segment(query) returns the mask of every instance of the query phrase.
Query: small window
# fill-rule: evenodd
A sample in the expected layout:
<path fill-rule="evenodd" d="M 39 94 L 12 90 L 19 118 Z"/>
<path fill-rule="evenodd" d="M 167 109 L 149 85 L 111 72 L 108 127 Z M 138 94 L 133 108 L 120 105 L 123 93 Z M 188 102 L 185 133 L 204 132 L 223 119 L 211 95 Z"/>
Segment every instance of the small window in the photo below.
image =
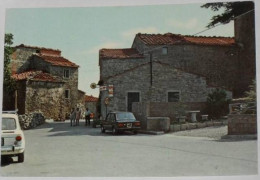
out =
<path fill-rule="evenodd" d="M 69 78 L 70 76 L 70 71 L 68 69 L 64 69 L 64 78 Z"/>
<path fill-rule="evenodd" d="M 16 123 L 15 119 L 11 118 L 2 118 L 2 130 L 15 130 L 16 128 Z"/>
<path fill-rule="evenodd" d="M 168 92 L 168 102 L 179 102 L 180 98 L 180 92 Z"/>
<path fill-rule="evenodd" d="M 167 47 L 163 47 L 162 49 L 162 53 L 163 55 L 167 55 L 168 53 L 168 48 Z"/>
<path fill-rule="evenodd" d="M 65 98 L 68 99 L 70 98 L 70 90 L 65 90 Z"/>

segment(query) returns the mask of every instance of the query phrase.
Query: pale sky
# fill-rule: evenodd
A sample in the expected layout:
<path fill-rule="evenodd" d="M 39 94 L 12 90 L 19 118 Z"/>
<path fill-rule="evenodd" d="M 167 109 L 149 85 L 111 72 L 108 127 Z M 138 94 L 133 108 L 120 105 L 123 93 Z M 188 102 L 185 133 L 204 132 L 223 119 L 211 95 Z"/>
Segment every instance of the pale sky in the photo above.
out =
<path fill-rule="evenodd" d="M 79 89 L 85 91 L 87 95 L 91 95 L 98 96 L 99 90 L 89 88 L 92 82 L 98 83 L 99 79 L 98 53 L 100 48 L 130 48 L 134 39 L 136 33 L 166 33 L 168 32 L 185 35 L 192 35 L 205 29 L 206 25 L 209 23 L 213 13 L 210 9 L 200 8 L 201 4 L 186 4 L 180 5 L 174 4 L 172 5 L 157 5 L 114 7 L 95 7 L 73 8 L 27 8 L 20 9 L 14 8 L 6 10 L 5 29 L 5 33 L 12 33 L 14 36 L 14 46 L 21 44 L 57 49 L 62 50 L 62 56 L 79 65 Z M 200 34 L 208 36 L 224 36 L 233 37 L 234 33 L 233 22 L 226 25 L 222 25 Z"/>

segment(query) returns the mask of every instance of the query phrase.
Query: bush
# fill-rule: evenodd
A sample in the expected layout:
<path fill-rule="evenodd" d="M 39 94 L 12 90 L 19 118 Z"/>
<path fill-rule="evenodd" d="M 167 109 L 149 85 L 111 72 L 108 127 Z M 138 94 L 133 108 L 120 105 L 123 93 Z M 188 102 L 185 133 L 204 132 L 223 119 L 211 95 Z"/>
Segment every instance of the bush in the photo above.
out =
<path fill-rule="evenodd" d="M 222 116 L 227 115 L 229 111 L 229 107 L 228 106 L 230 102 L 231 101 L 227 99 L 227 95 L 225 91 L 224 90 L 216 89 L 216 90 L 209 94 L 208 93 L 207 102 L 207 110 L 209 117 L 209 118 L 213 119 L 217 119 L 221 117 Z"/>

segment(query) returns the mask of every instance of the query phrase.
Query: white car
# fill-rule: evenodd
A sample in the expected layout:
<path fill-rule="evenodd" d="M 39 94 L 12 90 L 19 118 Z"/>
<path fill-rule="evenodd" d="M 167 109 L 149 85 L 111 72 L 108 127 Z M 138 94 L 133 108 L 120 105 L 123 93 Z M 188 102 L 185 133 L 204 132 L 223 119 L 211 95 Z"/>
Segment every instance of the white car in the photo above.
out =
<path fill-rule="evenodd" d="M 15 111 L 4 111 L 2 114 L 2 123 L 1 142 L 1 156 L 18 156 L 18 162 L 24 162 L 25 141 L 24 133 L 21 129 L 19 122 L 18 116 Z"/>

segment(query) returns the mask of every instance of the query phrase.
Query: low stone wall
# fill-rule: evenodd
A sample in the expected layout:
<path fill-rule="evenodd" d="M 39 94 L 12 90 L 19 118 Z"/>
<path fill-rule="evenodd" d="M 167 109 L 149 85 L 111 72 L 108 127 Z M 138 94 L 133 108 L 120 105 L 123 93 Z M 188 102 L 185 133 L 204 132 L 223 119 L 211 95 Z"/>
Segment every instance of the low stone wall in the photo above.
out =
<path fill-rule="evenodd" d="M 170 118 L 166 117 L 147 117 L 147 125 L 146 129 L 149 130 L 161 131 L 168 132 L 170 129 Z"/>
<path fill-rule="evenodd" d="M 36 112 L 34 113 L 27 114 L 21 115 L 19 115 L 19 121 L 22 129 L 26 130 L 29 129 L 34 128 L 44 123 L 45 123 L 45 117 L 41 114 L 43 113 Z"/>
<path fill-rule="evenodd" d="M 229 115 L 228 116 L 228 135 L 240 135 L 253 134 L 257 134 L 257 119 L 256 115 L 252 114 L 231 114 Z"/>
<path fill-rule="evenodd" d="M 207 127 L 216 126 L 220 126 L 227 125 L 227 120 L 223 120 L 221 121 L 214 121 L 198 122 L 192 123 L 176 124 L 171 124 L 170 127 L 170 131 L 174 132 L 181 131 L 196 129 L 204 128 Z"/>

